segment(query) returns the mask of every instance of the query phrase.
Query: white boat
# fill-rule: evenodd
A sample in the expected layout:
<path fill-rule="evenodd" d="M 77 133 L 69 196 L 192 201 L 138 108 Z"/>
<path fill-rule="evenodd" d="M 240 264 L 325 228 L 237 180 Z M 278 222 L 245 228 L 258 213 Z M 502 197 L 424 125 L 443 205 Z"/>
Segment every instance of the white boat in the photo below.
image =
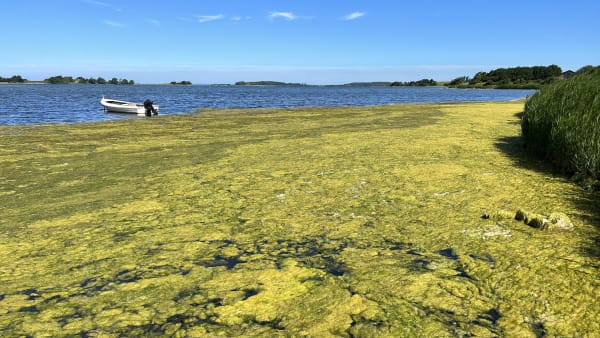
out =
<path fill-rule="evenodd" d="M 112 99 L 108 99 L 103 97 L 100 101 L 101 105 L 104 106 L 105 110 L 110 112 L 125 113 L 129 113 L 136 114 L 139 116 L 146 116 L 146 109 L 143 103 L 130 102 Z M 150 100 L 150 103 L 154 109 L 154 114 L 152 115 L 157 115 L 159 110 L 159 106 L 153 104 Z"/>

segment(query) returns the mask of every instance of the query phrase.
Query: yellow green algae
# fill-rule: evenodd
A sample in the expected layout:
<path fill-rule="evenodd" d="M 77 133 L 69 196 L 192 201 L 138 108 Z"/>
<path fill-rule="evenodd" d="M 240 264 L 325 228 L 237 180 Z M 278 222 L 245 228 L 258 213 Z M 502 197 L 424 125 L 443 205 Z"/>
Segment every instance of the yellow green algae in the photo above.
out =
<path fill-rule="evenodd" d="M 593 336 L 600 332 L 598 224 L 598 193 L 587 192 L 537 162 L 522 156 L 519 140 L 521 102 L 496 103 L 428 104 L 348 108 L 312 108 L 285 110 L 200 111 L 194 114 L 115 122 L 63 125 L 0 127 L 0 336 L 173 336 L 177 337 L 230 336 L 398 337 Z M 519 213 L 568 216 L 574 228 L 534 227 L 514 218 Z"/>

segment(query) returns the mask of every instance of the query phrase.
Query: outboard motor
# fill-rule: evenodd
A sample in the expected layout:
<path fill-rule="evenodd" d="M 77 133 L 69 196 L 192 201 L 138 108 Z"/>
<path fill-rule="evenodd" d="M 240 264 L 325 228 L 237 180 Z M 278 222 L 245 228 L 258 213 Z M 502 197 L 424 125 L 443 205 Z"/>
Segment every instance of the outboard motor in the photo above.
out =
<path fill-rule="evenodd" d="M 158 113 L 155 108 L 154 109 L 153 103 L 150 99 L 146 99 L 148 100 L 145 100 L 143 104 L 144 104 L 145 112 L 146 116 L 151 117 L 149 116 L 157 115 Z"/>

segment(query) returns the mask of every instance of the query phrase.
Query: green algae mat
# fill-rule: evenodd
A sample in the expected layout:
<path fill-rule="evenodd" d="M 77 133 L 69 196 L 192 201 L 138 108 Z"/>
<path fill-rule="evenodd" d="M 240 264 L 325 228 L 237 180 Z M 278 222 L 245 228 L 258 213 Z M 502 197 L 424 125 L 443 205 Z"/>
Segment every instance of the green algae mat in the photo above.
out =
<path fill-rule="evenodd" d="M 523 108 L 524 102 L 429 104 L 349 108 L 314 108 L 283 110 L 214 110 L 185 115 L 90 124 L 0 127 L 0 336 L 83 336 L 87 337 L 150 336 L 201 337 L 225 336 L 400 337 L 594 336 L 600 332 L 599 195 L 583 190 L 558 173 L 524 155 L 520 139 L 519 113 Z M 566 215 L 560 226 L 542 226 L 552 212 Z M 543 215 L 537 226 L 514 213 Z"/>

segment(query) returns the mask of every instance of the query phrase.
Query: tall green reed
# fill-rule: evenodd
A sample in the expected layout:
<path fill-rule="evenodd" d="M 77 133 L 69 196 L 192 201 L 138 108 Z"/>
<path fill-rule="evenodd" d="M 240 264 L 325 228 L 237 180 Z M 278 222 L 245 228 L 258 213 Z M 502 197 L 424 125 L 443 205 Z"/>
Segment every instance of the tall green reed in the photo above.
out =
<path fill-rule="evenodd" d="M 527 100 L 522 120 L 522 133 L 528 150 L 533 154 L 549 160 L 567 173 L 576 173 L 600 180 L 600 68 L 595 68 L 597 70 L 545 86 Z"/>

